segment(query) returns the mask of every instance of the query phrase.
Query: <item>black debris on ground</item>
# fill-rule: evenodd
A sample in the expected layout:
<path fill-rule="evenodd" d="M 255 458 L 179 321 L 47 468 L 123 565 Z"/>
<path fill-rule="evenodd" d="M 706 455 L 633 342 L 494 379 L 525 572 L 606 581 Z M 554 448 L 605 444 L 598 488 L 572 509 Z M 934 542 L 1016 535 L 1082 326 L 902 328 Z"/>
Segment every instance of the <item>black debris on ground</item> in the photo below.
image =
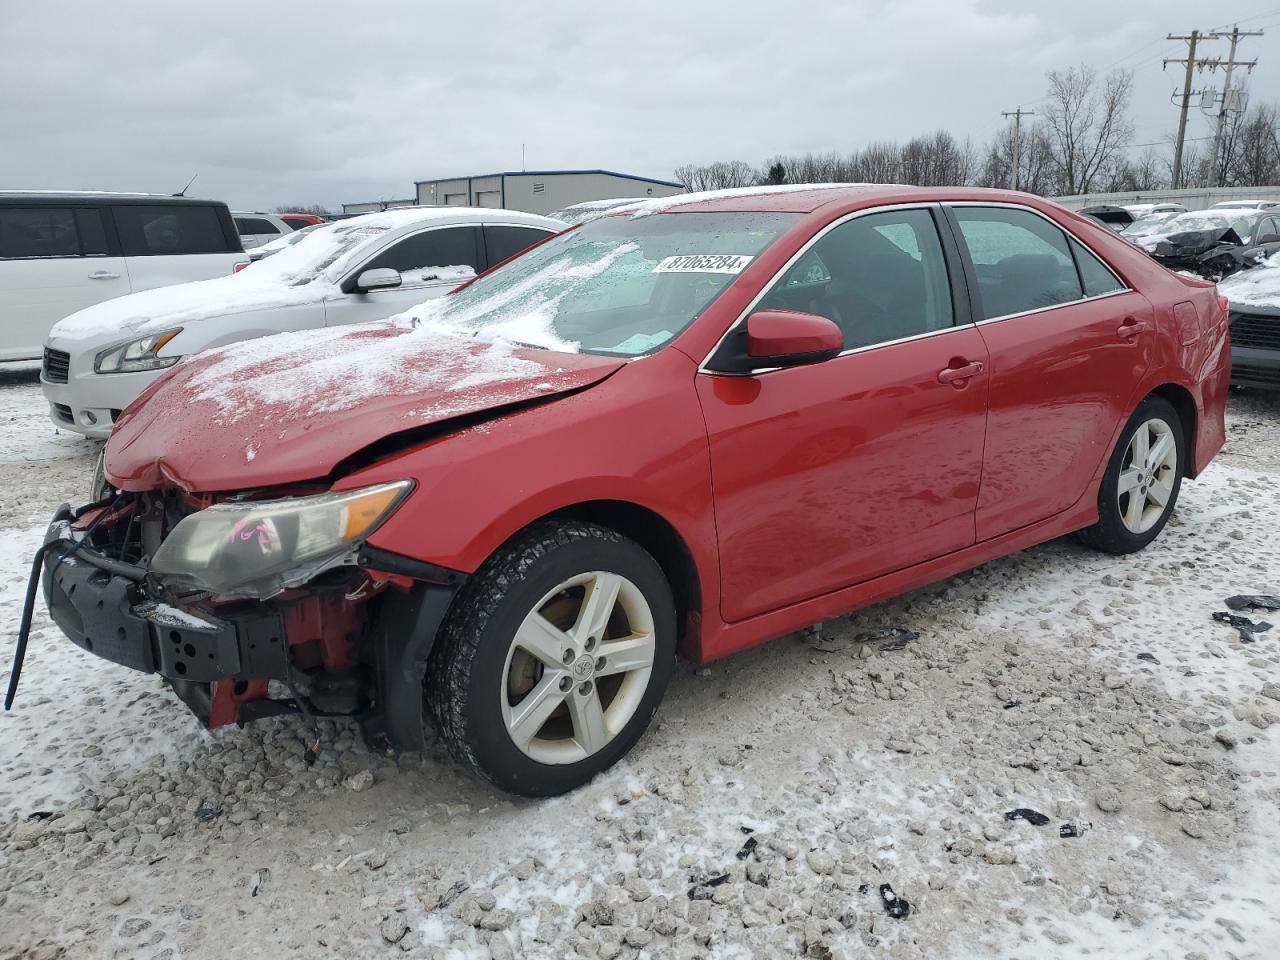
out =
<path fill-rule="evenodd" d="M 1049 822 L 1049 817 L 1039 812 L 1029 808 L 1018 808 L 1005 813 L 1004 818 L 1010 821 L 1019 819 L 1023 819 L 1035 826 L 1041 826 Z"/>
<path fill-rule="evenodd" d="M 891 918 L 898 919 L 904 919 L 911 913 L 911 904 L 903 898 L 897 896 L 888 882 L 880 885 L 879 892 L 886 911 Z"/>
<path fill-rule="evenodd" d="M 1265 621 L 1254 621 L 1247 617 L 1221 611 L 1212 613 L 1212 620 L 1228 625 L 1237 630 L 1241 643 L 1253 643 L 1256 639 L 1255 635 L 1266 632 L 1272 629 L 1272 624 Z"/>
<path fill-rule="evenodd" d="M 918 639 L 919 635 L 912 631 L 902 627 L 892 627 L 879 630 L 858 632 L 852 638 L 853 642 L 860 643 L 877 643 L 880 650 L 898 650 L 904 648 L 908 642 Z"/>
<path fill-rule="evenodd" d="M 757 839 L 753 836 L 749 836 L 743 845 L 736 854 L 737 860 L 745 860 L 753 854 L 758 844 Z"/>
<path fill-rule="evenodd" d="M 1083 835 L 1084 830 L 1084 826 L 1069 822 L 1061 824 L 1059 831 L 1060 838 L 1077 838 Z"/>
<path fill-rule="evenodd" d="M 1003 704 L 1003 709 L 1010 709 L 1015 708 L 1022 705 L 1022 700 L 1011 700 Z"/>
<path fill-rule="evenodd" d="M 1280 596 L 1266 595 L 1236 595 L 1227 598 L 1224 602 L 1231 609 L 1236 611 L 1253 609 L 1271 611 L 1280 611 Z"/>
<path fill-rule="evenodd" d="M 1137 659 L 1157 664 L 1160 662 L 1154 655 L 1148 652 L 1141 652 L 1137 654 Z"/>
<path fill-rule="evenodd" d="M 209 822 L 217 818 L 222 812 L 220 807 L 213 805 L 203 805 L 196 810 L 194 814 L 195 818 L 201 822 Z"/>
<path fill-rule="evenodd" d="M 53 815 L 53 811 L 34 811 L 25 818 L 29 822 L 38 822 L 50 819 Z"/>
<path fill-rule="evenodd" d="M 729 874 L 722 874 L 694 884 L 688 891 L 688 900 L 710 900 L 712 896 L 712 888 L 728 883 L 731 878 Z"/>

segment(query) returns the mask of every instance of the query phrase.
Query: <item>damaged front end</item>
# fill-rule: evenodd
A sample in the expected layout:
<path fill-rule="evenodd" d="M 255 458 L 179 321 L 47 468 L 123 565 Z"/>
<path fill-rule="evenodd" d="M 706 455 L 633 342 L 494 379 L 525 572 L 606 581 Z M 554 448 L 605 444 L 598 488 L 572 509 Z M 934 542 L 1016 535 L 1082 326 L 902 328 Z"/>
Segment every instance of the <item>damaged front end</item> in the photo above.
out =
<path fill-rule="evenodd" d="M 335 492 L 315 488 L 209 497 L 173 489 L 119 494 L 74 512 L 64 506 L 51 522 L 36 568 L 52 620 L 79 647 L 113 662 L 164 678 L 209 728 L 286 713 L 356 717 L 371 735 L 401 749 L 417 749 L 422 743 L 422 681 L 434 635 L 464 575 L 369 546 L 365 540 L 409 494 L 412 484 L 408 481 Z"/>
<path fill-rule="evenodd" d="M 1169 235 L 1151 239 L 1144 247 L 1151 256 L 1169 269 L 1186 271 L 1215 282 L 1235 273 L 1259 265 L 1269 254 L 1263 247 L 1245 245 L 1235 230 L 1229 228 L 1203 231 L 1195 231 Z"/>

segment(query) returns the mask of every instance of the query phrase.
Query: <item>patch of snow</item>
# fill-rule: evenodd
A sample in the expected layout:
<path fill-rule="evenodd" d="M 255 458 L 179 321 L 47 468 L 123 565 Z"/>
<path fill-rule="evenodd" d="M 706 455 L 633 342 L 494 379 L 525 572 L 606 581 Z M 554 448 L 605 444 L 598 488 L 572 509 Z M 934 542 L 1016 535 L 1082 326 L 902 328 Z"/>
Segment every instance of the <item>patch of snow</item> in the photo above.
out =
<path fill-rule="evenodd" d="M 1233 274 L 1218 283 L 1218 289 L 1221 295 L 1226 296 L 1233 306 L 1255 306 L 1280 308 L 1280 253 L 1276 253 L 1256 267 Z"/>
<path fill-rule="evenodd" d="M 148 620 L 160 626 L 202 630 L 215 629 L 216 625 L 211 623 L 207 620 L 166 603 L 158 603 L 147 616 Z"/>

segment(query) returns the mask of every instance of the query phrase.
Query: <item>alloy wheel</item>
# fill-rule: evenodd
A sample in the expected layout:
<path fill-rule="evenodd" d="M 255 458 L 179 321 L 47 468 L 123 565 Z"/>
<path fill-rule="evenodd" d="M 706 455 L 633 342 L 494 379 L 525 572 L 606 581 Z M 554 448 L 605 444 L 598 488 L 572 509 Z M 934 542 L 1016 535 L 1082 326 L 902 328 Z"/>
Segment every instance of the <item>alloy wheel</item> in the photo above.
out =
<path fill-rule="evenodd" d="M 502 674 L 500 701 L 507 732 L 515 746 L 535 761 L 547 764 L 575 763 L 600 751 L 627 725 L 643 699 L 653 669 L 655 646 L 653 614 L 641 590 L 624 576 L 604 571 L 591 571 L 566 580 L 545 595 L 524 618 L 511 643 Z"/>
<path fill-rule="evenodd" d="M 1171 500 L 1176 476 L 1178 453 L 1173 427 L 1163 419 L 1153 418 L 1141 424 L 1130 439 L 1122 463 L 1117 486 L 1118 507 L 1123 525 L 1133 534 L 1145 533 L 1161 520 Z"/>

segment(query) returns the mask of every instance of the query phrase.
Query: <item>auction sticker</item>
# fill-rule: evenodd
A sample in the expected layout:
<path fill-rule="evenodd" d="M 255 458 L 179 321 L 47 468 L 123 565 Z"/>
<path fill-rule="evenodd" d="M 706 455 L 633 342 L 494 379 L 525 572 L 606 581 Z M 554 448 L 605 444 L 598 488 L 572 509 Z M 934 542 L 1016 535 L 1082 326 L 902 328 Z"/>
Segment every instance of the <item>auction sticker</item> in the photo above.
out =
<path fill-rule="evenodd" d="M 661 261 L 654 267 L 652 272 L 738 274 L 752 261 L 753 256 L 735 255 L 692 254 L 671 256 Z"/>

